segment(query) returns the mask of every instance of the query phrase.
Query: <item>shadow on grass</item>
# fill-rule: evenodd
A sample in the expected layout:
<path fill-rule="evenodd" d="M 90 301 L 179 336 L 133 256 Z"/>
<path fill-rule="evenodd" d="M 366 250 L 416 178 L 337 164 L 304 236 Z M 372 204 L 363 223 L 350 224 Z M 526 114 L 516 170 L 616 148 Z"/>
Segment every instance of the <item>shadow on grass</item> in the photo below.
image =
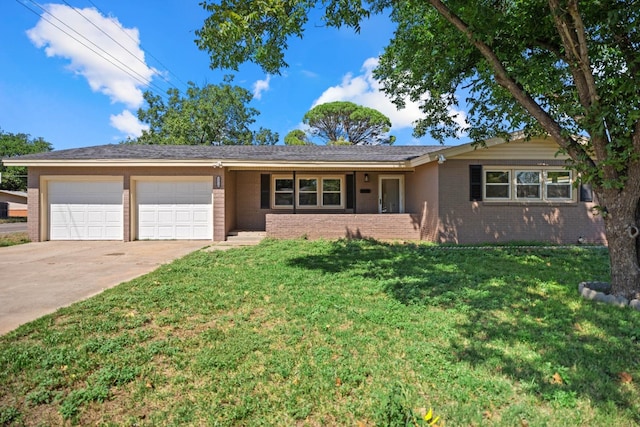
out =
<path fill-rule="evenodd" d="M 333 243 L 329 252 L 297 257 L 290 262 L 295 266 L 332 273 L 339 273 L 372 279 L 389 295 L 404 304 L 449 309 L 464 315 L 466 320 L 460 324 L 457 335 L 450 343 L 452 362 L 464 362 L 493 374 L 510 378 L 522 390 L 557 407 L 574 407 L 582 397 L 606 413 L 625 411 L 636 422 L 640 423 L 639 392 L 635 382 L 640 374 L 638 363 L 640 356 L 640 313 L 585 301 L 578 297 L 577 284 L 583 280 L 608 280 L 608 259 L 606 249 L 493 248 L 489 250 L 444 248 L 422 245 L 404 245 L 365 240 L 341 240 Z M 632 383 L 624 379 L 626 372 L 633 377 Z"/>

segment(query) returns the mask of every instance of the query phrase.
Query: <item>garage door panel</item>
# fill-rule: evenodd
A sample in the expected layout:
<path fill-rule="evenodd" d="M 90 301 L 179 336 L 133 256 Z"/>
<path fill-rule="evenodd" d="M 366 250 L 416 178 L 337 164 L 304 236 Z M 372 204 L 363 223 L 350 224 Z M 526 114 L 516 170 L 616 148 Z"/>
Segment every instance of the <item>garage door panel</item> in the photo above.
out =
<path fill-rule="evenodd" d="M 48 186 L 49 218 L 49 239 L 54 240 L 121 240 L 123 236 L 123 213 L 122 198 L 123 186 L 121 181 L 88 181 L 49 181 Z"/>
<path fill-rule="evenodd" d="M 138 214 L 138 239 L 179 239 L 183 240 L 202 239 L 210 240 L 213 234 L 212 187 L 212 181 L 208 180 L 202 181 L 156 182 L 138 181 L 136 188 L 136 194 Z"/>

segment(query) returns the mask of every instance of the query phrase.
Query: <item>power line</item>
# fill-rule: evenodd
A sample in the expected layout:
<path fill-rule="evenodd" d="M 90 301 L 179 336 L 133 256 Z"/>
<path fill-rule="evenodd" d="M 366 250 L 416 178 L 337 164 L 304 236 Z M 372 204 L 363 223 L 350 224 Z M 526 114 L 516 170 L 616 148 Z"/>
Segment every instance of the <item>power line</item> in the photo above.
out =
<path fill-rule="evenodd" d="M 105 60 L 119 69 L 145 86 L 148 85 L 154 87 L 162 92 L 162 89 L 152 83 L 150 78 L 148 82 L 145 77 L 136 71 L 88 38 L 50 12 L 34 0 L 28 0 L 59 22 L 102 52 L 126 68 L 126 70 L 119 66 L 90 47 L 47 19 L 42 15 L 40 17 L 82 45 L 98 55 Z M 138 77 L 134 76 L 135 73 Z"/>
<path fill-rule="evenodd" d="M 119 26 L 120 31 L 124 33 L 129 39 L 137 43 L 140 43 L 140 49 L 142 50 L 158 63 L 161 67 L 168 71 L 170 75 L 174 76 L 177 80 L 179 82 L 186 88 L 188 88 L 188 84 L 187 84 L 177 75 L 150 52 L 144 48 L 142 44 L 134 39 L 126 32 Z M 101 15 L 106 16 L 106 15 L 92 0 L 88 0 L 91 5 L 96 8 Z"/>
<path fill-rule="evenodd" d="M 20 0 L 15 0 L 20 4 L 27 9 L 78 43 L 97 55 L 101 58 L 131 77 L 144 86 L 150 86 L 158 91 L 161 97 L 165 98 L 167 96 L 162 89 L 151 82 L 145 80 L 145 77 L 136 72 L 90 40 L 52 14 L 36 2 L 32 0 L 28 0 L 46 13 L 60 22 L 84 39 L 125 67 L 125 68 L 115 63 L 62 28 L 43 15 L 39 13 Z"/>
<path fill-rule="evenodd" d="M 68 7 L 72 9 L 94 27 L 110 39 L 133 57 L 137 61 L 147 67 L 147 65 L 145 62 L 114 38 L 102 28 L 89 19 L 81 10 L 70 5 L 66 0 L 62 0 Z M 131 40 L 135 43 L 139 45 L 139 41 L 131 37 L 122 27 L 123 26 L 118 25 L 117 28 Z M 171 82 L 160 73 L 156 74 L 168 84 L 175 87 Z M 100 13 L 104 16 L 106 15 L 91 2 L 98 11 Z M 153 57 L 150 53 L 144 50 L 140 44 L 140 49 L 144 52 Z M 173 74 L 169 69 L 165 67 L 169 73 Z"/>

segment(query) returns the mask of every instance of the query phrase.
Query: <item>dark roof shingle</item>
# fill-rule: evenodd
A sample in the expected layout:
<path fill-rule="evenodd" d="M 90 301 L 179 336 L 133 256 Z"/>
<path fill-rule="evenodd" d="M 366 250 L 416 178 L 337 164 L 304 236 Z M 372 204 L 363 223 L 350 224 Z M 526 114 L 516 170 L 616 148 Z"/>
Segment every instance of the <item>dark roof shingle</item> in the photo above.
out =
<path fill-rule="evenodd" d="M 13 158 L 23 160 L 239 160 L 262 161 L 308 161 L 363 162 L 371 161 L 376 162 L 389 162 L 406 161 L 447 147 L 439 145 L 421 146 L 338 146 L 315 145 L 303 146 L 229 146 L 144 145 L 112 144 L 99 146 L 69 149 L 25 155 Z"/>

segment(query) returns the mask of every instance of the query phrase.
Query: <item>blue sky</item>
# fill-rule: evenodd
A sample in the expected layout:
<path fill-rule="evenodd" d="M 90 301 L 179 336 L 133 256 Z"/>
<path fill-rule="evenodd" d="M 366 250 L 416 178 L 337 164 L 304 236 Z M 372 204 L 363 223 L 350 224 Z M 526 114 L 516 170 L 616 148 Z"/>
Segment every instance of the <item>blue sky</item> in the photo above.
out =
<path fill-rule="evenodd" d="M 141 125 L 136 118 L 137 109 L 144 106 L 141 93 L 148 89 L 163 95 L 170 86 L 185 90 L 185 82 L 192 81 L 201 86 L 208 83 L 218 84 L 229 71 L 210 69 L 208 53 L 198 50 L 194 42 L 195 31 L 201 27 L 207 15 L 197 1 L 173 0 L 63 0 L 57 3 L 41 3 L 30 0 L 5 0 L 0 3 L 0 126 L 6 132 L 25 133 L 48 140 L 57 149 L 116 143 L 141 131 Z M 302 116 L 317 103 L 346 100 L 378 109 L 391 118 L 397 145 L 435 144 L 428 136 L 417 141 L 411 134 L 411 124 L 420 114 L 414 103 L 399 112 L 378 89 L 379 85 L 372 77 L 371 72 L 394 30 L 387 17 L 379 16 L 365 23 L 359 35 L 348 29 L 330 29 L 311 22 L 303 40 L 292 39 L 285 58 L 290 66 L 279 75 L 267 75 L 254 65 L 245 63 L 236 74 L 234 83 L 255 93 L 251 105 L 261 112 L 255 124 L 279 132 L 281 142 L 288 132 L 301 126 Z"/>

